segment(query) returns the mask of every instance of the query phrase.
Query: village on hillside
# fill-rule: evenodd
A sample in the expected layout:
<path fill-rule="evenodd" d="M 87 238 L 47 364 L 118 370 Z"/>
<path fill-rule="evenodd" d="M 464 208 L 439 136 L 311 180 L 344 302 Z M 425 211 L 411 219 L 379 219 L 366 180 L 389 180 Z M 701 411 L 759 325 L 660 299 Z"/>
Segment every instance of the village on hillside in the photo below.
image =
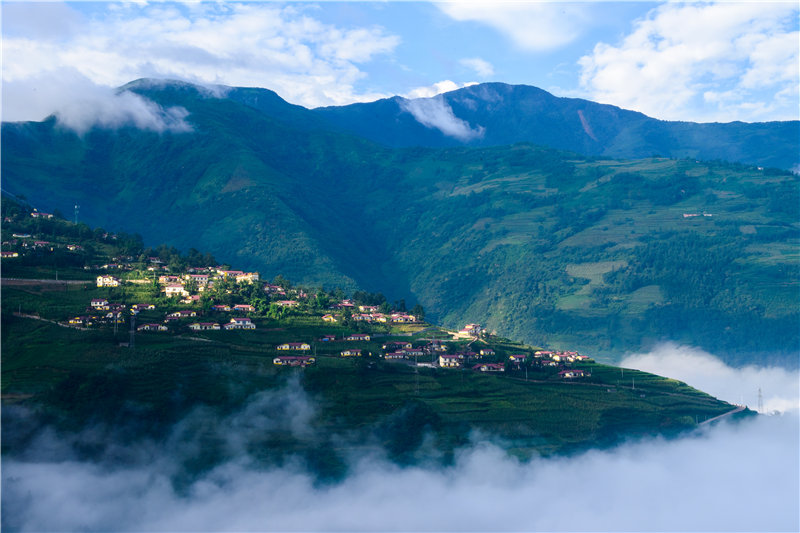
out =
<path fill-rule="evenodd" d="M 489 334 L 480 324 L 469 324 L 454 332 L 424 323 L 424 309 L 418 305 L 408 312 L 403 301 L 389 304 L 382 295 L 357 291 L 349 298 L 340 290 L 327 292 L 296 287 L 280 276 L 271 282 L 263 281 L 259 273 L 232 269 L 227 265 L 209 265 L 214 259 L 206 255 L 193 262 L 178 260 L 173 256 L 120 254 L 101 264 L 85 264 L 82 268 L 87 274 L 96 271 L 94 297 L 86 299 L 84 310 L 60 322 L 63 326 L 84 329 L 108 328 L 130 332 L 129 346 L 141 335 L 207 335 L 234 330 L 245 332 L 274 327 L 277 320 L 305 320 L 311 327 L 306 334 L 264 348 L 266 353 L 274 353 L 273 364 L 278 367 L 303 367 L 316 364 L 318 357 L 367 358 L 416 367 L 471 370 L 488 373 L 518 372 L 536 369 L 566 380 L 588 377 L 588 370 L 573 367 L 573 363 L 587 362 L 591 359 L 574 351 L 551 351 L 520 345 L 509 346 L 506 341 Z M 61 238 L 46 241 L 31 233 L 15 232 L 9 240 L 3 242 L 3 265 L 48 253 L 86 254 L 83 244 Z M 104 232 L 93 235 L 96 241 L 117 244 L 120 236 Z M 33 219 L 51 221 L 53 214 L 34 211 L 29 215 Z"/>

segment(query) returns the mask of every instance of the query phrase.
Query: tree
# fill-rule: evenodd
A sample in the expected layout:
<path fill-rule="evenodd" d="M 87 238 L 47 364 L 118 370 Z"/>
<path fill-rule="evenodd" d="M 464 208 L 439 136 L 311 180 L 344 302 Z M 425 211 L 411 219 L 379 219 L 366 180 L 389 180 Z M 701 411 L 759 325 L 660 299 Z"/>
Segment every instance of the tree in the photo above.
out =
<path fill-rule="evenodd" d="M 418 303 L 412 308 L 411 312 L 411 316 L 412 315 L 419 321 L 424 321 L 425 316 L 425 312 L 423 306 L 422 306 Z"/>

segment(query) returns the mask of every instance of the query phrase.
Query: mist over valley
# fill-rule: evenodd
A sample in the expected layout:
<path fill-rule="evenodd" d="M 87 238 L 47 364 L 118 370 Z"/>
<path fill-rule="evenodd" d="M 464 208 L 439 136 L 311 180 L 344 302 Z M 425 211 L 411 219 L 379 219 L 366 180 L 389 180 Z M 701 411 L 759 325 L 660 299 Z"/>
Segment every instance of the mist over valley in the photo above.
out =
<path fill-rule="evenodd" d="M 800 531 L 800 9 L 792 2 L 165 2 L 65 2 L 59 3 L 2 2 L 2 61 L 0 321 L 2 461 L 0 530 L 7 531 Z"/>

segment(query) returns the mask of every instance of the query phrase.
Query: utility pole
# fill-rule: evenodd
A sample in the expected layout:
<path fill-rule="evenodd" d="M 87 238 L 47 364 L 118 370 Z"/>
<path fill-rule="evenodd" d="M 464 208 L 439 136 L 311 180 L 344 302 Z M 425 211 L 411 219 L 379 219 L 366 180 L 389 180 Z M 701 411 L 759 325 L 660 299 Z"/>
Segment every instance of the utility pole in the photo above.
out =
<path fill-rule="evenodd" d="M 418 361 L 418 357 L 415 351 L 415 395 L 418 396 L 419 394 L 419 378 Z"/>
<path fill-rule="evenodd" d="M 759 386 L 758 391 L 758 411 L 759 413 L 763 412 L 763 397 L 761 388 Z"/>
<path fill-rule="evenodd" d="M 135 328 L 136 314 L 132 314 L 131 317 L 131 327 L 130 331 L 129 350 L 133 350 L 135 346 Z"/>

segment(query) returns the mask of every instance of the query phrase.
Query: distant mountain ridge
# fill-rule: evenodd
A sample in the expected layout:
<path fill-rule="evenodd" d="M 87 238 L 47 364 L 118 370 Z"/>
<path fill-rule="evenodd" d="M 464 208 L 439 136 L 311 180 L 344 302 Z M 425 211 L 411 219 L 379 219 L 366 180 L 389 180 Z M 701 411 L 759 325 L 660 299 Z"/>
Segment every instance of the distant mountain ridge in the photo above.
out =
<path fill-rule="evenodd" d="M 800 169 L 800 121 L 701 123 L 657 120 L 638 112 L 578 98 L 559 97 L 533 86 L 496 83 L 474 85 L 429 98 L 409 99 L 397 96 L 372 102 L 310 109 L 288 103 L 272 90 L 259 88 L 217 87 L 220 96 L 244 104 L 288 125 L 299 129 L 350 133 L 389 147 L 452 147 L 461 146 L 484 147 L 509 145 L 526 142 L 591 156 L 632 159 L 656 156 L 705 160 L 717 160 L 784 169 Z M 152 80 L 138 80 L 126 86 L 129 90 L 146 94 Z"/>
<path fill-rule="evenodd" d="M 318 108 L 313 110 L 339 128 L 392 147 L 496 146 L 527 142 L 588 155 L 630 159 L 654 156 L 719 160 L 790 169 L 800 164 L 800 121 L 753 123 L 734 122 L 726 124 L 660 121 L 637 112 L 581 99 L 557 97 L 536 87 L 498 83 L 484 83 L 442 94 L 429 100 L 438 102 L 441 110 L 451 109 L 453 115 L 482 133 L 465 139 L 446 134 L 434 127 L 426 127 L 408 110 L 411 100 L 395 97 L 370 103 Z"/>
<path fill-rule="evenodd" d="M 209 250 L 219 259 L 272 276 L 281 273 L 301 283 L 385 291 L 390 298 L 422 303 L 432 319 L 454 327 L 459 320 L 485 321 L 490 329 L 537 344 L 577 347 L 593 354 L 621 354 L 666 339 L 693 343 L 738 363 L 778 352 L 784 362 L 796 359 L 798 339 L 796 244 L 800 231 L 797 175 L 775 169 L 662 157 L 623 162 L 525 143 L 511 145 L 392 148 L 336 125 L 326 112 L 290 105 L 270 90 L 237 88 L 203 88 L 188 84 L 142 80 L 125 86 L 163 107 L 184 107 L 192 131 L 145 131 L 130 127 L 91 130 L 80 136 L 50 121 L 2 124 L 3 190 L 68 214 L 79 203 L 81 220 L 109 230 L 140 231 L 146 241 Z M 590 105 L 564 130 L 565 134 L 612 138 L 597 123 Z M 486 142 L 498 125 L 466 121 L 454 103 L 454 131 Z M 394 112 L 402 125 L 423 129 L 432 143 L 438 131 L 418 124 L 409 111 Z M 375 104 L 399 109 L 398 99 Z M 551 98 L 544 91 L 532 90 L 541 99 Z M 505 123 L 501 106 L 496 123 Z M 363 113 L 376 108 L 361 103 Z"/>

